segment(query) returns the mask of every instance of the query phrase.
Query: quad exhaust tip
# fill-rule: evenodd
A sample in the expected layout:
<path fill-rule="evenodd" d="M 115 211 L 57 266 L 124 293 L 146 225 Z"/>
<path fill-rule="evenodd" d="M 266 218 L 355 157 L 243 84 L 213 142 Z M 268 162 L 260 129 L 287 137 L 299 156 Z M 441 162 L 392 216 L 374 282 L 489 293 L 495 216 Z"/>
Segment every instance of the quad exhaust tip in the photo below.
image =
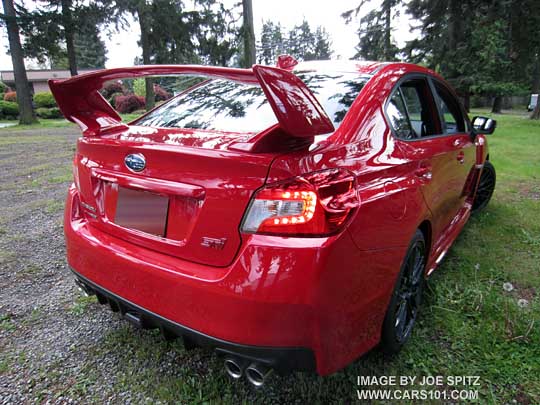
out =
<path fill-rule="evenodd" d="M 262 387 L 271 373 L 272 373 L 272 369 L 260 363 L 253 363 L 249 364 L 247 360 L 237 357 L 227 356 L 224 361 L 225 369 L 228 375 L 234 379 L 239 379 L 245 376 L 250 384 L 257 388 Z"/>
<path fill-rule="evenodd" d="M 258 388 L 262 387 L 265 383 L 268 377 L 272 373 L 272 369 L 264 365 L 257 363 L 252 363 L 246 368 L 245 373 L 247 379 L 254 387 Z"/>
<path fill-rule="evenodd" d="M 234 379 L 240 379 L 244 374 L 245 369 L 247 365 L 247 363 L 245 360 L 228 356 L 225 358 L 224 365 L 227 373 Z"/>

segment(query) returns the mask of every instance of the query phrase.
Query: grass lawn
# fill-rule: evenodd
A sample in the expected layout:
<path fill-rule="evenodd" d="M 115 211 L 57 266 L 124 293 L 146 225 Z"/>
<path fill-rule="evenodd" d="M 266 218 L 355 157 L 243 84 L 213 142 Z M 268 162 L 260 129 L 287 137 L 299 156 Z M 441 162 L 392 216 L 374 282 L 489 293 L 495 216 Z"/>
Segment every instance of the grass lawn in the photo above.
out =
<path fill-rule="evenodd" d="M 87 354 L 94 359 L 114 359 L 115 367 L 111 370 L 93 361 L 83 362 L 74 379 L 60 391 L 63 398 L 78 398 L 85 402 L 94 402 L 88 395 L 90 388 L 111 391 L 119 400 L 124 392 L 133 392 L 149 403 L 215 404 L 222 403 L 328 404 L 358 402 L 357 389 L 368 388 L 356 385 L 358 376 L 428 376 L 478 376 L 478 386 L 446 385 L 436 387 L 440 395 L 449 395 L 455 389 L 478 390 L 477 404 L 540 404 L 540 122 L 515 114 L 495 115 L 499 125 L 494 135 L 488 137 L 491 160 L 497 171 L 497 185 L 492 201 L 485 211 L 471 218 L 444 261 L 428 282 L 420 319 L 407 346 L 397 356 L 385 357 L 375 349 L 343 370 L 327 377 L 298 373 L 283 377 L 273 375 L 263 389 L 254 390 L 244 380 L 232 381 L 224 372 L 222 360 L 205 350 L 186 351 L 180 342 L 164 342 L 156 331 L 137 331 L 126 322 L 114 329 L 107 322 L 98 324 L 105 330 L 105 338 L 95 344 Z M 70 314 L 83 318 L 96 311 L 105 311 L 94 300 L 80 297 L 69 308 Z M 10 319 L 0 319 L 0 328 L 11 328 Z M 0 362 L 0 375 L 12 365 Z M 470 115 L 486 115 L 486 111 L 475 111 Z M 103 381 L 115 381 L 111 386 L 103 385 Z M 435 399 L 424 403 L 441 403 Z M 66 164 L 65 171 L 69 177 L 69 168 Z M 398 386 L 382 388 L 402 389 Z M 444 402 L 467 402 L 457 400 Z"/>
<path fill-rule="evenodd" d="M 10 131 L 17 130 L 19 129 L 24 130 L 36 128 L 56 128 L 63 127 L 76 126 L 77 125 L 70 122 L 65 119 L 39 119 L 39 121 L 37 124 L 27 125 L 19 125 L 18 122 L 13 120 L 9 121 L 4 120 L 0 121 L 0 124 L 15 124 L 15 125 L 3 128 L 0 128 L 0 135 L 2 132 L 2 130 L 6 129 Z M 140 116 L 140 114 L 120 114 L 124 122 L 129 122 Z"/>

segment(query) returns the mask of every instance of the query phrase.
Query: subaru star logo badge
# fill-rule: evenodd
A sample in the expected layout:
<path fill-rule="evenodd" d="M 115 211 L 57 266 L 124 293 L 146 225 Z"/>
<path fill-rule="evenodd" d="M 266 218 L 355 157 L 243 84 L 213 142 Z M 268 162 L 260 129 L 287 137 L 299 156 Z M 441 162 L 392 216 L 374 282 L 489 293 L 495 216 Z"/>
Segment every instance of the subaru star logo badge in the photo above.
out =
<path fill-rule="evenodd" d="M 143 154 L 130 154 L 125 157 L 124 162 L 127 168 L 134 172 L 140 172 L 145 169 L 146 164 L 146 160 Z"/>

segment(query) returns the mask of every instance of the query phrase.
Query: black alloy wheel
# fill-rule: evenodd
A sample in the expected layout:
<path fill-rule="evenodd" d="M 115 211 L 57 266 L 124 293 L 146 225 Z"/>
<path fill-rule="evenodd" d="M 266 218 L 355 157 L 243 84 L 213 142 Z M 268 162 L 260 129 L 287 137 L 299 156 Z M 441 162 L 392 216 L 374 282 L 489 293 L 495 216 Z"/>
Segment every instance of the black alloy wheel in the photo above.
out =
<path fill-rule="evenodd" d="M 496 180 L 496 174 L 494 166 L 488 161 L 485 161 L 483 169 L 480 178 L 476 194 L 474 200 L 472 210 L 474 212 L 480 211 L 485 208 L 488 204 L 493 194 L 495 188 Z"/>
<path fill-rule="evenodd" d="M 387 311 L 383 325 L 381 340 L 383 350 L 388 353 L 394 353 L 400 350 L 401 348 L 409 338 L 417 317 L 422 297 L 426 259 L 426 246 L 423 234 L 420 230 L 417 230 L 406 253 L 399 277 L 396 283 L 390 304 Z"/>

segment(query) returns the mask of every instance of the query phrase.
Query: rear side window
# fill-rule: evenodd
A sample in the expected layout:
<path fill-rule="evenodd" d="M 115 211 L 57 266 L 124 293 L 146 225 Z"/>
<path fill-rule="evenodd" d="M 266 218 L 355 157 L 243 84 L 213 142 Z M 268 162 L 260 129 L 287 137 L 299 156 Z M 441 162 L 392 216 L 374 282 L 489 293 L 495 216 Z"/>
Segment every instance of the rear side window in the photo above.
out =
<path fill-rule="evenodd" d="M 437 100 L 442 122 L 444 132 L 449 134 L 456 133 L 465 132 L 465 124 L 461 108 L 457 100 L 444 85 L 438 82 L 434 81 L 434 85 L 437 93 Z"/>
<path fill-rule="evenodd" d="M 136 124 L 145 126 L 198 129 L 228 132 L 259 132 L 277 123 L 277 120 L 261 88 L 257 85 L 245 84 L 226 80 L 217 79 L 211 80 L 176 98 L 141 118 Z M 297 75 L 306 83 L 337 128 L 352 104 L 369 78 L 351 73 L 333 73 L 325 74 L 318 72 L 298 72 Z"/>
<path fill-rule="evenodd" d="M 404 139 L 415 139 L 423 137 L 435 135 L 440 133 L 440 127 L 438 119 L 438 113 L 434 103 L 430 88 L 426 79 L 420 78 L 404 81 L 394 92 L 386 107 L 386 112 L 395 135 L 399 138 Z"/>
<path fill-rule="evenodd" d="M 401 89 L 397 89 L 394 93 L 387 106 L 386 111 L 396 136 L 403 139 L 411 139 L 416 138 L 416 135 L 412 129 L 405 104 Z"/>

